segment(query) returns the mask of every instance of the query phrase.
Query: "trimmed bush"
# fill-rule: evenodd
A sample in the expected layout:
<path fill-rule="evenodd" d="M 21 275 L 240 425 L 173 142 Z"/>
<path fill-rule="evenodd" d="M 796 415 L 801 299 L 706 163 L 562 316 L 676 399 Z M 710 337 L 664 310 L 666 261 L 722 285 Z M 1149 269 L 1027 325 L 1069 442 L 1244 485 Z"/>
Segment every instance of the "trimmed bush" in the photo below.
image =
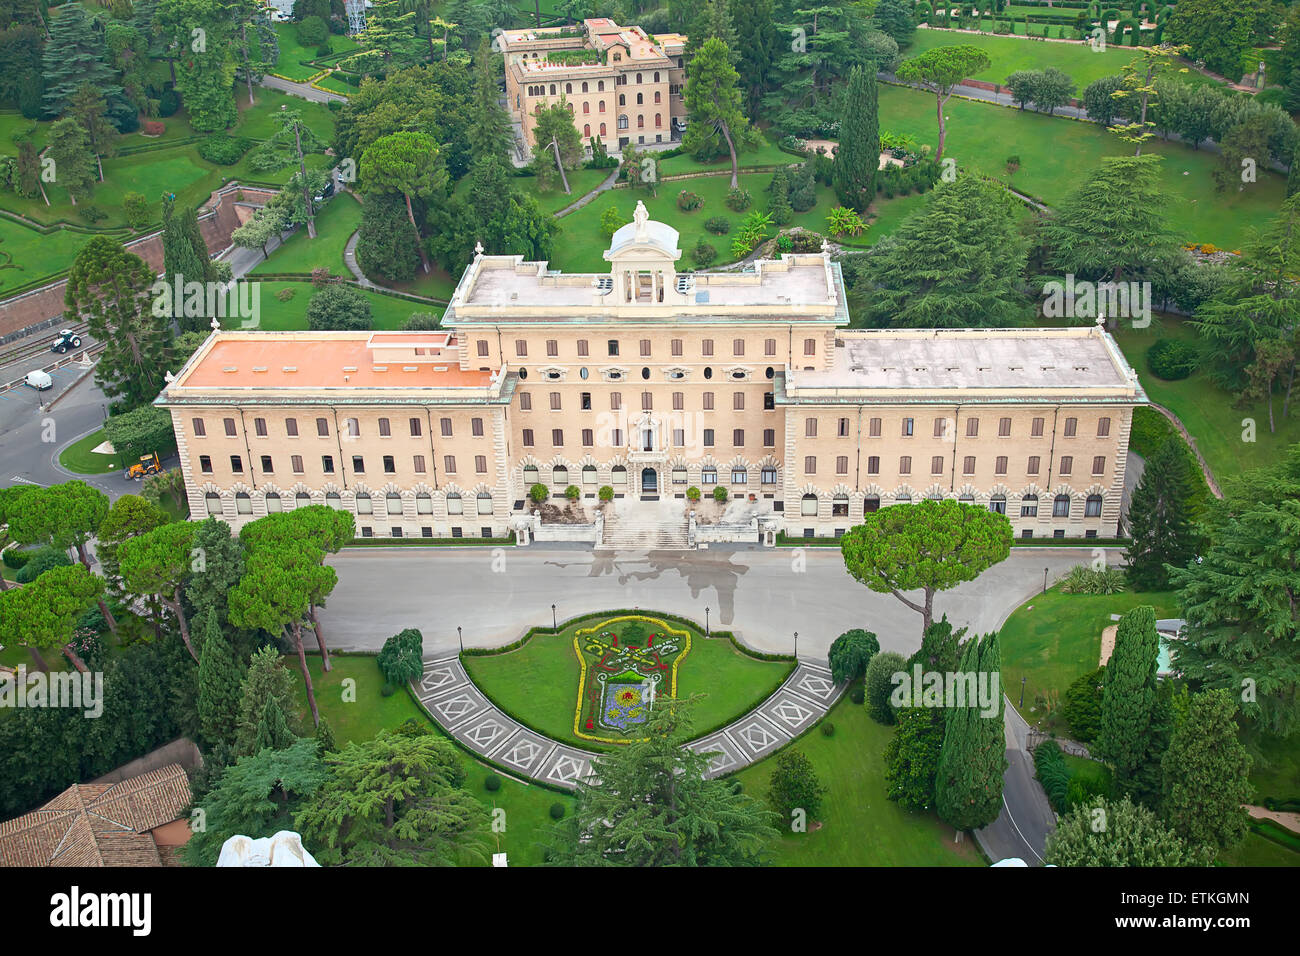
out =
<path fill-rule="evenodd" d="M 676 200 L 677 205 L 680 210 L 688 212 L 698 210 L 704 203 L 703 197 L 692 191 L 683 189 L 679 193 Z"/>
<path fill-rule="evenodd" d="M 692 250 L 692 258 L 697 265 L 701 267 L 705 267 L 712 263 L 717 258 L 717 250 L 713 245 L 701 238 Z"/>
<path fill-rule="evenodd" d="M 851 702 L 858 705 L 864 704 L 865 694 L 863 687 L 859 686 L 853 689 L 850 695 Z"/>
<path fill-rule="evenodd" d="M 73 565 L 72 561 L 64 551 L 51 545 L 32 552 L 30 557 L 15 575 L 15 580 L 21 584 L 28 584 L 35 580 L 46 571 L 56 567 Z"/>
<path fill-rule="evenodd" d="M 24 567 L 31 559 L 35 552 L 30 550 L 23 550 L 16 547 L 3 551 L 3 564 L 7 567 L 13 570 L 18 570 Z"/>
<path fill-rule="evenodd" d="M 423 639 L 420 630 L 408 628 L 387 639 L 375 661 L 388 683 L 399 686 L 419 679 L 423 671 L 422 650 Z"/>
<path fill-rule="evenodd" d="M 502 783 L 501 777 L 494 773 L 491 773 L 486 776 L 484 783 L 485 789 L 489 792 L 496 792 L 501 789 Z"/>
<path fill-rule="evenodd" d="M 844 681 L 854 681 L 862 678 L 871 659 L 880 649 L 879 641 L 874 633 L 861 629 L 852 629 L 840 635 L 831 645 L 828 656 L 833 680 L 837 682 Z"/>
<path fill-rule="evenodd" d="M 177 112 L 180 106 L 180 99 L 178 94 L 173 90 L 168 90 L 164 91 L 159 98 L 158 103 L 158 116 L 161 118 L 169 118 Z"/>
<path fill-rule="evenodd" d="M 221 133 L 208 136 L 198 144 L 197 151 L 202 158 L 217 165 L 233 165 L 239 161 L 251 146 L 251 142 L 243 138 L 230 136 Z"/>
<path fill-rule="evenodd" d="M 737 212 L 743 211 L 749 208 L 752 203 L 752 197 L 748 190 L 741 188 L 734 188 L 729 190 L 725 199 L 725 203 L 727 207 Z"/>
<path fill-rule="evenodd" d="M 900 654 L 893 652 L 883 652 L 875 655 L 867 666 L 864 680 L 866 703 L 869 715 L 878 722 L 889 726 L 896 722 L 896 714 L 890 699 L 893 690 L 892 675 L 896 672 L 905 670 L 906 661 Z"/>
<path fill-rule="evenodd" d="M 1094 671 L 1081 676 L 1071 683 L 1066 693 L 1062 709 L 1062 713 L 1069 726 L 1071 735 L 1079 741 L 1088 742 L 1094 740 L 1100 728 L 1102 688 L 1106 667 L 1102 666 Z"/>
<path fill-rule="evenodd" d="M 397 687 L 391 683 L 385 682 L 381 688 L 381 696 L 386 698 L 391 696 L 397 692 Z"/>
<path fill-rule="evenodd" d="M 605 486 L 601 486 L 598 492 L 599 501 L 606 502 L 613 500 L 615 493 L 613 487 L 607 485 Z"/>
<path fill-rule="evenodd" d="M 821 734 L 825 737 L 832 737 L 835 732 L 835 726 L 831 721 L 826 721 L 821 724 Z"/>
<path fill-rule="evenodd" d="M 565 805 L 562 803 L 557 801 L 550 806 L 549 811 L 550 817 L 554 820 L 560 820 L 565 816 L 566 810 Z"/>
<path fill-rule="evenodd" d="M 535 503 L 540 503 L 546 501 L 549 497 L 549 491 L 545 484 L 539 483 L 535 483 L 530 487 L 529 494 L 529 498 Z"/>
<path fill-rule="evenodd" d="M 1162 338 L 1155 342 L 1146 352 L 1146 362 L 1151 372 L 1162 380 L 1173 381 L 1184 379 L 1191 375 L 1199 366 L 1199 356 L 1196 347 L 1183 340 Z"/>
<path fill-rule="evenodd" d="M 703 225 L 706 230 L 717 235 L 723 235 L 729 232 L 731 228 L 731 222 L 726 217 L 720 216 L 716 216 L 706 219 Z"/>
<path fill-rule="evenodd" d="M 727 501 L 729 496 L 727 489 L 723 485 L 718 485 L 713 489 L 712 496 L 716 502 L 723 503 Z"/>
<path fill-rule="evenodd" d="M 701 492 L 699 488 L 694 486 L 692 486 L 687 489 L 686 494 L 687 499 L 694 502 L 698 502 L 701 497 Z"/>

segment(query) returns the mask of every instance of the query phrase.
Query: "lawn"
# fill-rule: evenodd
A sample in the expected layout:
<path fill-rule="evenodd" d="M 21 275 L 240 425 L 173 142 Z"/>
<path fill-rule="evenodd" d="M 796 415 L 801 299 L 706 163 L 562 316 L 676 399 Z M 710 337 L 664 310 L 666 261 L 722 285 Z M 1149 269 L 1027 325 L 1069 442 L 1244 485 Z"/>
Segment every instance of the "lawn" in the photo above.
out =
<path fill-rule="evenodd" d="M 581 672 L 572 642 L 576 627 L 591 627 L 597 621 L 587 620 L 563 629 L 559 635 L 537 634 L 522 647 L 502 654 L 465 656 L 462 663 L 477 686 L 512 716 L 546 736 L 587 749 L 601 749 L 602 745 L 574 734 L 574 718 Z M 691 629 L 691 649 L 681 661 L 678 673 L 678 697 L 704 695 L 696 707 L 693 720 L 699 737 L 746 713 L 776 690 L 793 668 L 792 663 L 760 661 L 738 651 L 728 639 L 704 639 L 702 632 Z"/>
<path fill-rule="evenodd" d="M 61 466 L 77 474 L 98 475 L 122 470 L 118 454 L 109 455 L 94 453 L 91 449 L 105 441 L 107 436 L 103 429 L 100 429 L 72 443 L 59 454 L 59 462 Z"/>
<path fill-rule="evenodd" d="M 1079 677 L 1098 668 L 1102 630 L 1113 623 L 1110 614 L 1123 614 L 1134 607 L 1145 604 L 1154 605 L 1157 618 L 1177 617 L 1178 609 L 1173 592 L 1125 593 L 1110 596 L 1065 594 L 1057 586 L 1030 600 L 1014 611 L 1001 628 L 1002 678 L 1004 690 L 1014 703 L 1020 699 L 1022 677 L 1026 678 L 1022 713 L 1031 724 L 1046 716 L 1037 702 L 1040 695 L 1056 694 L 1060 704 L 1070 684 Z"/>
<path fill-rule="evenodd" d="M 660 177 L 692 173 L 730 171 L 730 155 L 724 155 L 710 163 L 701 163 L 685 152 L 662 160 L 658 164 L 658 173 Z M 738 165 L 741 170 L 752 168 L 787 164 L 800 161 L 798 157 L 783 151 L 772 140 L 765 138 L 762 144 L 756 149 L 741 150 L 738 154 Z"/>
<path fill-rule="evenodd" d="M 319 655 L 308 654 L 308 665 L 320 713 L 329 722 L 337 744 L 371 739 L 381 731 L 394 729 L 413 717 L 437 733 L 441 733 L 404 688 L 385 698 L 381 692 L 384 681 L 372 655 L 331 655 L 332 670 L 326 675 L 321 672 Z M 541 863 L 541 853 L 537 846 L 551 822 L 548 812 L 551 805 L 559 801 L 571 813 L 574 801 L 572 797 L 520 782 L 502 774 L 502 788 L 494 794 L 487 791 L 482 784 L 492 770 L 463 754 L 467 772 L 467 786 L 490 808 L 502 808 L 506 811 L 504 833 L 492 835 L 495 842 L 493 852 L 508 852 L 510 865 L 535 865 Z M 298 677 L 300 672 L 296 656 L 286 656 L 282 662 Z M 344 701 L 344 680 L 353 681 L 352 702 Z M 299 683 L 301 704 L 304 715 L 308 714 L 304 687 Z"/>
<path fill-rule="evenodd" d="M 252 274 L 298 274 L 309 275 L 317 268 L 325 268 L 334 276 L 352 277 L 343 259 L 346 243 L 359 226 L 362 217 L 361 204 L 348 192 L 338 194 L 323 205 L 315 219 L 317 235 L 315 239 L 309 238 L 305 227 L 298 230 L 284 244 L 273 251 L 270 257 L 252 270 Z"/>
<path fill-rule="evenodd" d="M 853 705 L 847 693 L 826 717 L 836 728 L 832 737 L 822 736 L 819 724 L 792 746 L 807 755 L 827 792 L 820 815 L 822 826 L 814 832 L 786 835 L 775 842 L 772 863 L 785 866 L 903 866 L 982 865 L 982 859 L 972 838 L 955 845 L 953 830 L 931 814 L 907 813 L 885 797 L 883 750 L 895 729 L 871 721 L 862 705 Z M 765 801 L 775 761 L 772 756 L 734 775 L 749 795 Z"/>
<path fill-rule="evenodd" d="M 272 73 L 294 81 L 303 82 L 320 71 L 321 67 L 309 65 L 307 61 L 316 59 L 319 55 L 316 48 L 301 46 L 296 35 L 296 24 L 280 23 L 275 26 L 278 39 L 279 56 Z M 353 53 L 359 46 L 348 36 L 331 35 L 328 40 L 332 54 Z"/>
<path fill-rule="evenodd" d="M 1242 730 L 1241 740 L 1254 758 L 1249 778 L 1256 789 L 1254 800 L 1259 803 L 1270 797 L 1281 800 L 1300 800 L 1300 732 L 1295 733 L 1289 738 L 1281 738 L 1252 727 Z"/>
<path fill-rule="evenodd" d="M 579 169 L 566 172 L 571 190 L 567 195 L 559 185 L 548 191 L 539 191 L 537 177 L 521 177 L 514 180 L 517 188 L 537 199 L 540 207 L 545 214 L 552 215 L 576 201 L 599 186 L 611 173 L 611 169 Z M 467 177 L 457 185 L 468 185 Z"/>
<path fill-rule="evenodd" d="M 1267 408 L 1261 403 L 1238 407 L 1235 397 L 1214 385 L 1205 371 L 1197 372 L 1182 381 L 1164 382 L 1149 371 L 1145 359 L 1146 350 L 1160 337 L 1193 338 L 1194 331 L 1175 316 L 1165 316 L 1154 320 L 1148 329 L 1133 329 L 1123 324 L 1115 336 L 1129 363 L 1138 371 L 1143 386 L 1152 401 L 1162 405 L 1177 415 L 1191 434 L 1219 482 L 1251 469 L 1275 464 L 1281 460 L 1288 446 L 1300 441 L 1300 412 L 1293 408 L 1288 418 L 1282 418 L 1281 396 L 1273 398 L 1276 433 L 1269 432 Z M 1255 421 L 1254 442 L 1243 441 L 1243 420 L 1249 418 Z"/>
<path fill-rule="evenodd" d="M 1217 859 L 1218 864 L 1233 867 L 1293 867 L 1300 866 L 1300 854 L 1251 831 L 1242 843 L 1232 849 L 1219 852 Z"/>
<path fill-rule="evenodd" d="M 92 237 L 91 233 L 62 229 L 43 234 L 37 229 L 0 216 L 0 294 L 8 294 L 8 290 L 27 285 L 52 276 L 69 267 L 78 252 Z"/>
<path fill-rule="evenodd" d="M 260 281 L 260 322 L 257 328 L 274 331 L 303 330 L 307 328 L 306 311 L 310 299 L 315 290 L 309 282 L 281 281 Z M 414 312 L 430 312 L 440 316 L 442 311 L 439 307 L 363 290 L 358 290 L 371 303 L 374 328 L 388 330 L 399 329 Z M 238 316 L 232 316 L 225 321 L 226 328 L 240 328 L 242 321 Z M 283 302 L 278 297 L 279 293 L 291 290 L 292 296 Z"/>
<path fill-rule="evenodd" d="M 948 133 L 944 157 L 954 159 L 960 168 L 991 176 L 1054 206 L 1067 197 L 1103 157 L 1129 152 L 1123 143 L 1099 125 L 953 97 L 946 106 Z M 1263 225 L 1275 212 L 1286 194 L 1283 176 L 1261 171 L 1259 181 L 1236 193 L 1216 194 L 1212 174 L 1220 160 L 1217 154 L 1155 139 L 1144 146 L 1144 152 L 1162 156 L 1160 184 L 1170 199 L 1166 208 L 1170 227 L 1186 242 L 1209 242 L 1224 249 L 1240 249 L 1251 226 Z M 897 134 L 910 135 L 923 144 L 938 145 L 934 95 L 906 88 L 882 85 L 879 92 L 881 127 Z M 1020 156 L 1021 166 L 1014 176 L 1007 177 L 1005 160 L 1014 154 Z M 1031 44 L 1037 48 L 1056 44 Z"/>

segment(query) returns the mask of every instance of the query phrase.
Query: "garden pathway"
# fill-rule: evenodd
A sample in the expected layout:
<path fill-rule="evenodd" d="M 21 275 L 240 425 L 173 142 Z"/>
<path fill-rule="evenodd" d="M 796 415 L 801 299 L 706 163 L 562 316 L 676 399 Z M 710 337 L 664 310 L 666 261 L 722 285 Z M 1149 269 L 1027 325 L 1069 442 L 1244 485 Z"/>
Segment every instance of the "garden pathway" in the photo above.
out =
<path fill-rule="evenodd" d="M 567 206 L 553 214 L 553 218 L 561 218 L 574 212 L 593 201 L 599 194 L 612 188 L 618 178 L 621 166 L 614 166 L 604 181 L 594 189 Z"/>
<path fill-rule="evenodd" d="M 547 785 L 573 790 L 578 782 L 594 779 L 593 761 L 601 755 L 542 736 L 505 714 L 474 685 L 457 656 L 425 661 L 422 679 L 414 687 L 417 698 L 441 728 L 476 755 L 510 772 Z M 757 708 L 720 730 L 686 744 L 693 752 L 710 754 L 708 778 L 730 773 L 763 759 L 796 738 L 824 716 L 846 687 L 832 682 L 828 668 L 802 660 L 784 683 Z"/>

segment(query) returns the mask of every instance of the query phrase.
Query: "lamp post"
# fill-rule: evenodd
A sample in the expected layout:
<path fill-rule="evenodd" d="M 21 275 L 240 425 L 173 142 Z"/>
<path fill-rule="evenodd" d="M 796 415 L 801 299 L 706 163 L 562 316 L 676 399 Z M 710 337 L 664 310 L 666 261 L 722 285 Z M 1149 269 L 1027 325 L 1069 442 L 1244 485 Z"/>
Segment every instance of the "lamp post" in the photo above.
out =
<path fill-rule="evenodd" d="M 462 629 L 460 625 L 457 627 L 459 647 L 460 649 L 460 654 L 463 655 L 464 651 Z"/>
<path fill-rule="evenodd" d="M 710 636 L 709 620 L 709 616 L 710 610 L 708 606 L 706 606 L 706 637 Z"/>
<path fill-rule="evenodd" d="M 797 664 L 798 658 L 798 633 L 796 630 L 794 633 L 794 656 Z"/>
<path fill-rule="evenodd" d="M 1043 590 L 1043 594 L 1047 590 L 1047 586 L 1048 570 L 1049 570 L 1046 566 L 1044 569 Z"/>
<path fill-rule="evenodd" d="M 556 604 L 553 603 L 551 606 L 553 621 L 553 631 L 557 629 L 556 620 Z"/>
<path fill-rule="evenodd" d="M 1018 706 L 1023 708 L 1023 702 L 1026 677 L 1022 675 L 1022 686 Z"/>

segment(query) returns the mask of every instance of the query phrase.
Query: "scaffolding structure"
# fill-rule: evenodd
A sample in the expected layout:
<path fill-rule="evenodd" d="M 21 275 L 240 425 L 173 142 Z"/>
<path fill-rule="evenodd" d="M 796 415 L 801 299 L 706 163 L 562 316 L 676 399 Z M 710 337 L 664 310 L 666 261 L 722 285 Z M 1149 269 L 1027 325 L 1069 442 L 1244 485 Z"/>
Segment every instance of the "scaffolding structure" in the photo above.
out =
<path fill-rule="evenodd" d="M 348 35 L 356 35 L 366 29 L 365 0 L 345 0 L 345 9 L 348 20 Z"/>

